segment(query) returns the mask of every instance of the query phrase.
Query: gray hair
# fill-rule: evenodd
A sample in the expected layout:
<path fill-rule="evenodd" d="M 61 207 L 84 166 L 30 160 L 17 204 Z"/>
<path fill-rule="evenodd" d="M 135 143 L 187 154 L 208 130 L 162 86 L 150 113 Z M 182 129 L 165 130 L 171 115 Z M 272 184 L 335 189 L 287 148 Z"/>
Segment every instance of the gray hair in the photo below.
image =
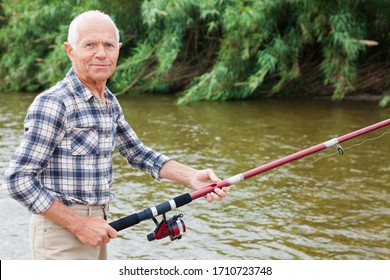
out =
<path fill-rule="evenodd" d="M 68 41 L 74 50 L 76 48 L 77 42 L 79 38 L 79 34 L 78 27 L 80 23 L 84 20 L 89 19 L 97 19 L 95 18 L 103 19 L 107 20 L 112 23 L 116 30 L 116 35 L 117 43 L 119 43 L 120 35 L 119 36 L 119 31 L 115 24 L 111 18 L 111 17 L 104 13 L 98 10 L 91 10 L 80 14 L 73 19 L 69 26 L 68 33 Z"/>

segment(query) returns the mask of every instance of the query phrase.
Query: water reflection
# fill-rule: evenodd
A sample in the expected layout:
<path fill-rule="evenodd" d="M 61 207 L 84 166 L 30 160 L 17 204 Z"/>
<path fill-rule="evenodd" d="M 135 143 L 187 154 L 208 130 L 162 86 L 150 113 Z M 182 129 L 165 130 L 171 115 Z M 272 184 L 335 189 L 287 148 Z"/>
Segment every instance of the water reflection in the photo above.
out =
<path fill-rule="evenodd" d="M 390 255 L 390 242 L 389 135 L 348 149 L 352 145 L 358 144 L 365 139 L 379 136 L 390 128 L 385 128 L 344 143 L 345 155 L 335 155 L 332 148 L 242 182 L 233 187 L 228 199 L 219 203 L 209 204 L 201 198 L 173 213 L 183 213 L 188 230 L 182 240 L 173 242 L 166 240 L 147 242 L 146 235 L 155 229 L 152 221 L 146 221 L 122 232 L 120 237 L 110 243 L 110 259 L 369 259 L 388 259 Z M 213 168 L 221 178 L 226 178 L 370 124 L 389 118 L 389 111 L 378 109 L 376 103 L 354 102 L 334 103 L 316 100 L 264 100 L 217 103 L 198 103 L 185 106 L 175 106 L 173 97 L 155 96 L 122 96 L 120 101 L 127 118 L 144 143 L 182 162 L 198 168 Z M 118 154 L 114 158 L 116 199 L 111 204 L 111 218 L 116 219 L 168 200 L 182 193 L 190 191 L 187 187 L 165 181 L 157 182 L 141 172 L 133 169 Z M 29 259 L 27 239 L 28 213 L 1 193 L 0 202 L 3 225 L 1 258 Z M 23 117 L 33 95 L 9 95 L 1 94 L 1 98 L 8 101 L 0 104 L 0 121 L 1 135 L 0 142 L 1 172 L 3 172 L 21 136 Z"/>

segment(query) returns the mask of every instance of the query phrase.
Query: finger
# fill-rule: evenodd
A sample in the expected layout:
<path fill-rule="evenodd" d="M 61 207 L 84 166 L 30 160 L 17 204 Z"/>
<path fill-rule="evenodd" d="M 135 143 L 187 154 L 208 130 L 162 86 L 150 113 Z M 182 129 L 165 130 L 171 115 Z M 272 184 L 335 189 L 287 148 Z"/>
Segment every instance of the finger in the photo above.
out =
<path fill-rule="evenodd" d="M 208 194 L 207 194 L 204 196 L 206 200 L 210 203 L 213 201 L 213 198 L 209 192 Z"/>
<path fill-rule="evenodd" d="M 214 188 L 214 193 L 222 199 L 222 198 L 227 196 L 227 192 L 221 189 L 217 188 L 215 190 Z"/>
<path fill-rule="evenodd" d="M 219 179 L 218 177 L 214 172 L 212 169 L 208 169 L 208 175 L 211 181 L 216 182 L 221 181 L 220 177 Z"/>
<path fill-rule="evenodd" d="M 109 226 L 108 232 L 108 236 L 112 239 L 116 238 L 118 234 L 117 233 L 117 232 L 114 228 L 110 227 Z"/>
<path fill-rule="evenodd" d="M 222 200 L 222 197 L 215 192 L 213 192 L 209 194 L 211 195 L 213 200 L 219 201 Z"/>
<path fill-rule="evenodd" d="M 222 189 L 226 194 L 227 195 L 230 190 L 230 187 L 223 187 Z"/>
<path fill-rule="evenodd" d="M 108 244 L 110 242 L 113 237 L 111 236 L 107 233 L 108 234 L 103 235 L 100 240 L 99 244 Z"/>

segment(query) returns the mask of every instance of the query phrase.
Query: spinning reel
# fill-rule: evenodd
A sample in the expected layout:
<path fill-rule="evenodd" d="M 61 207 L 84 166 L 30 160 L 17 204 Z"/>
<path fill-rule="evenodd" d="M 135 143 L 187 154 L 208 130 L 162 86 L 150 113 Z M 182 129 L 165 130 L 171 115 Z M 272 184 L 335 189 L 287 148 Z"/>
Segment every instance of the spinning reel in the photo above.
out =
<path fill-rule="evenodd" d="M 182 233 L 186 233 L 186 227 L 183 220 L 182 221 L 183 214 L 175 215 L 167 221 L 165 214 L 163 214 L 163 219 L 159 224 L 158 222 L 154 217 L 152 218 L 154 222 L 156 225 L 156 229 L 151 233 L 147 235 L 147 239 L 150 241 L 161 239 L 162 239 L 169 236 L 171 240 L 171 241 L 182 238 Z"/>

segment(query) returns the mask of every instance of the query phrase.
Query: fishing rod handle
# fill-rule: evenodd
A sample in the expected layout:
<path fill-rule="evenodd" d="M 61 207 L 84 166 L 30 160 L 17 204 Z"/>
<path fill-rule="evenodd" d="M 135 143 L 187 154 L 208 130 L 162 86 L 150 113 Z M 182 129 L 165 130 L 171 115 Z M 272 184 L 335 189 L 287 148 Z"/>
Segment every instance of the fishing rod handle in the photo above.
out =
<path fill-rule="evenodd" d="M 125 217 L 109 223 L 109 225 L 118 231 L 122 230 L 137 224 L 147 219 L 151 219 L 156 216 L 160 215 L 189 203 L 193 200 L 192 199 L 189 193 L 185 193 L 176 197 L 171 200 L 165 202 L 153 207 L 147 208 L 139 213 L 135 213 Z"/>
<path fill-rule="evenodd" d="M 108 224 L 112 227 L 117 231 L 119 231 L 129 227 L 137 224 L 140 223 L 139 214 L 140 213 L 135 213 L 133 214 L 132 214 L 117 220 L 110 223 Z"/>
<path fill-rule="evenodd" d="M 190 195 L 192 199 L 193 200 L 197 199 L 206 195 L 209 193 L 214 192 L 214 190 L 218 188 L 220 189 L 234 184 L 238 182 L 243 180 L 243 178 L 241 175 L 241 173 L 230 178 L 220 181 L 219 182 L 202 188 L 197 190 L 190 193 Z"/>

